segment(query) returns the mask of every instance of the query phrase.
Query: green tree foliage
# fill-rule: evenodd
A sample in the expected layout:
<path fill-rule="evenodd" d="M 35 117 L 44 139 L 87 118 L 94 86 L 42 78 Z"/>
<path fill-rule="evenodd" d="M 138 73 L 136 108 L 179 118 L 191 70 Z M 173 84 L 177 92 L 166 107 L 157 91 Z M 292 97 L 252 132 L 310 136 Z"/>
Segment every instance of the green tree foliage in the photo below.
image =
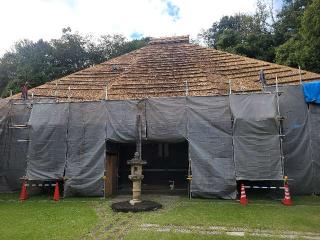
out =
<path fill-rule="evenodd" d="M 275 41 L 276 41 L 278 45 L 280 45 L 284 43 L 289 40 L 289 39 L 298 37 L 299 30 L 301 26 L 301 20 L 305 10 L 312 1 L 313 0 L 283 0 L 283 5 L 281 10 L 278 14 L 278 18 L 273 27 L 274 27 Z"/>
<path fill-rule="evenodd" d="M 258 0 L 256 13 L 252 15 L 248 14 L 237 14 L 233 16 L 225 16 L 220 19 L 220 21 L 214 23 L 211 28 L 201 33 L 200 35 L 208 46 L 221 50 L 222 50 L 268 61 L 272 61 L 274 58 L 274 42 L 271 28 L 268 20 L 271 16 L 267 8 L 267 5 Z"/>
<path fill-rule="evenodd" d="M 7 53 L 1 58 L 0 63 L 0 90 L 7 93 L 11 90 L 15 93 L 20 90 L 20 85 L 25 82 L 28 81 L 32 86 L 39 85 L 49 80 L 52 75 L 53 75 L 52 70 L 53 59 L 52 56 L 52 46 L 48 43 L 42 40 L 35 42 L 30 41 L 26 40 L 18 41 L 14 46 L 14 51 Z"/>
<path fill-rule="evenodd" d="M 304 69 L 317 72 L 320 72 L 320 37 L 319 39 L 320 30 L 319 17 L 320 19 L 319 0 L 283 0 L 283 5 L 276 18 L 273 15 L 272 5 L 269 5 L 262 1 L 258 0 L 255 14 L 236 14 L 232 16 L 224 16 L 217 22 L 213 23 L 212 27 L 202 32 L 200 36 L 208 46 L 221 50 L 246 56 L 268 61 L 296 67 L 300 66 Z"/>
<path fill-rule="evenodd" d="M 83 36 L 78 33 L 73 33 L 69 27 L 62 30 L 62 36 L 58 39 L 53 39 L 49 41 L 40 40 L 36 42 L 25 40 L 20 41 L 15 44 L 12 51 L 6 53 L 0 60 L 0 93 L 2 97 L 8 96 L 11 92 L 16 93 L 20 91 L 21 85 L 27 82 L 30 87 L 38 86 L 47 82 L 101 62 L 145 46 L 149 40 L 148 38 L 138 40 L 128 41 L 123 35 L 105 35 L 95 39 L 90 36 Z"/>
<path fill-rule="evenodd" d="M 320 72 L 320 0 L 314 0 L 306 10 L 303 16 L 301 30 L 300 32 L 302 37 L 302 41 L 304 46 L 305 51 L 304 58 L 304 66 L 308 69 L 318 72 Z"/>
<path fill-rule="evenodd" d="M 279 46 L 276 51 L 276 61 L 279 63 L 297 67 L 300 66 L 304 69 L 316 72 L 320 72 L 320 0 L 313 0 L 305 9 L 305 10 L 300 18 L 300 24 L 297 33 L 288 40 Z"/>

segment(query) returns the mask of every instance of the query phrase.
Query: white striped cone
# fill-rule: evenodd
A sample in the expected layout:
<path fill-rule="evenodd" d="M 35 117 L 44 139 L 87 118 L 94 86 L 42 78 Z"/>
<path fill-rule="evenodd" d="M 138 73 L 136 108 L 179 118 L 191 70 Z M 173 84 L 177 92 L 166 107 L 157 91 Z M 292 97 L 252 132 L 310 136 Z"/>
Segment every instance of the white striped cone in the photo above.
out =
<path fill-rule="evenodd" d="M 240 204 L 245 205 L 248 203 L 248 200 L 246 196 L 244 184 L 241 184 L 241 193 L 240 200 Z"/>
<path fill-rule="evenodd" d="M 291 206 L 293 203 L 291 199 L 290 193 L 289 191 L 289 187 L 287 183 L 285 183 L 284 187 L 285 195 L 283 201 L 282 199 L 282 204 L 286 205 L 287 206 Z"/>

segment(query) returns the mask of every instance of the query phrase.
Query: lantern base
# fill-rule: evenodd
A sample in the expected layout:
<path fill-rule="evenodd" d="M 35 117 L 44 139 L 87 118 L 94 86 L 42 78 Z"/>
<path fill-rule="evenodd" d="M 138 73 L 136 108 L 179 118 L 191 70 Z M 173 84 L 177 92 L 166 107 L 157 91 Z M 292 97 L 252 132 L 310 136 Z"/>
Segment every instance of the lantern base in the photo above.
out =
<path fill-rule="evenodd" d="M 124 202 L 113 203 L 111 206 L 111 208 L 116 212 L 133 212 L 152 211 L 163 208 L 162 207 L 162 205 L 156 202 L 152 201 L 144 201 L 138 202 L 133 205 L 129 202 L 131 201 L 126 201 Z"/>
<path fill-rule="evenodd" d="M 140 200 L 133 199 L 128 202 L 132 205 L 133 205 L 143 202 Z"/>

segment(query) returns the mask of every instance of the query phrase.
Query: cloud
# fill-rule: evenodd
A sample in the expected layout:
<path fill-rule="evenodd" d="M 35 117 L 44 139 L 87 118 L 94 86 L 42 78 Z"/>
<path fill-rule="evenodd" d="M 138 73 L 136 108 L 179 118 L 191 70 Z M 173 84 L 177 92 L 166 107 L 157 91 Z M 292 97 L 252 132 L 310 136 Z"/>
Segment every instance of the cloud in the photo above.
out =
<path fill-rule="evenodd" d="M 70 6 L 68 7 L 74 8 L 76 5 L 76 0 L 66 0 L 66 3 Z"/>
<path fill-rule="evenodd" d="M 171 1 L 167 1 L 166 4 L 166 11 L 168 15 L 172 17 L 173 21 L 177 21 L 180 17 L 180 8 L 172 3 Z"/>
<path fill-rule="evenodd" d="M 156 37 L 188 34 L 194 37 L 204 28 L 209 28 L 213 22 L 219 20 L 222 16 L 242 12 L 253 12 L 255 8 L 255 4 L 256 0 L 225 0 L 221 1 L 205 0 L 137 0 L 133 1 L 125 0 L 25 0 L 1 0 L 0 29 L 1 29 L 0 48 L 0 56 L 11 47 L 16 40 L 27 38 L 33 40 L 37 40 L 41 38 L 47 40 L 60 37 L 62 28 L 69 26 L 75 31 L 78 31 L 83 34 L 90 34 L 96 36 L 104 34 L 113 34 L 117 33 L 122 34 L 129 38 L 134 37 L 133 33 L 138 33 L 144 36 L 149 36 Z"/>

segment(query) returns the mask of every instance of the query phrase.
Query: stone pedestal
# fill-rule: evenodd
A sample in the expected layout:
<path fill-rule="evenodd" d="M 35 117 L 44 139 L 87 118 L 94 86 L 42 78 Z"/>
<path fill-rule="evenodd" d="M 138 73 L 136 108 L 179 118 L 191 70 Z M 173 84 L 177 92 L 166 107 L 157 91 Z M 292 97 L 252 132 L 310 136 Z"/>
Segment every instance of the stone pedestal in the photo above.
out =
<path fill-rule="evenodd" d="M 114 203 L 111 206 L 112 210 L 118 212 L 132 212 L 151 211 L 156 210 L 162 208 L 162 205 L 156 202 L 152 201 L 146 201 L 141 199 L 141 182 L 144 177 L 142 174 L 142 166 L 146 164 L 146 162 L 141 159 L 141 157 L 138 152 L 136 152 L 133 159 L 127 161 L 127 164 L 131 166 L 131 174 L 127 177 L 133 182 L 132 195 L 132 199 L 129 201 Z"/>
<path fill-rule="evenodd" d="M 142 166 L 146 164 L 146 162 L 142 160 L 138 152 L 135 152 L 134 158 L 128 161 L 127 162 L 128 165 L 131 165 L 131 175 L 128 176 L 131 181 L 133 182 L 132 195 L 132 199 L 130 200 L 130 204 L 133 205 L 138 204 L 136 203 L 141 203 L 141 182 L 144 177 L 144 175 L 142 175 Z"/>

